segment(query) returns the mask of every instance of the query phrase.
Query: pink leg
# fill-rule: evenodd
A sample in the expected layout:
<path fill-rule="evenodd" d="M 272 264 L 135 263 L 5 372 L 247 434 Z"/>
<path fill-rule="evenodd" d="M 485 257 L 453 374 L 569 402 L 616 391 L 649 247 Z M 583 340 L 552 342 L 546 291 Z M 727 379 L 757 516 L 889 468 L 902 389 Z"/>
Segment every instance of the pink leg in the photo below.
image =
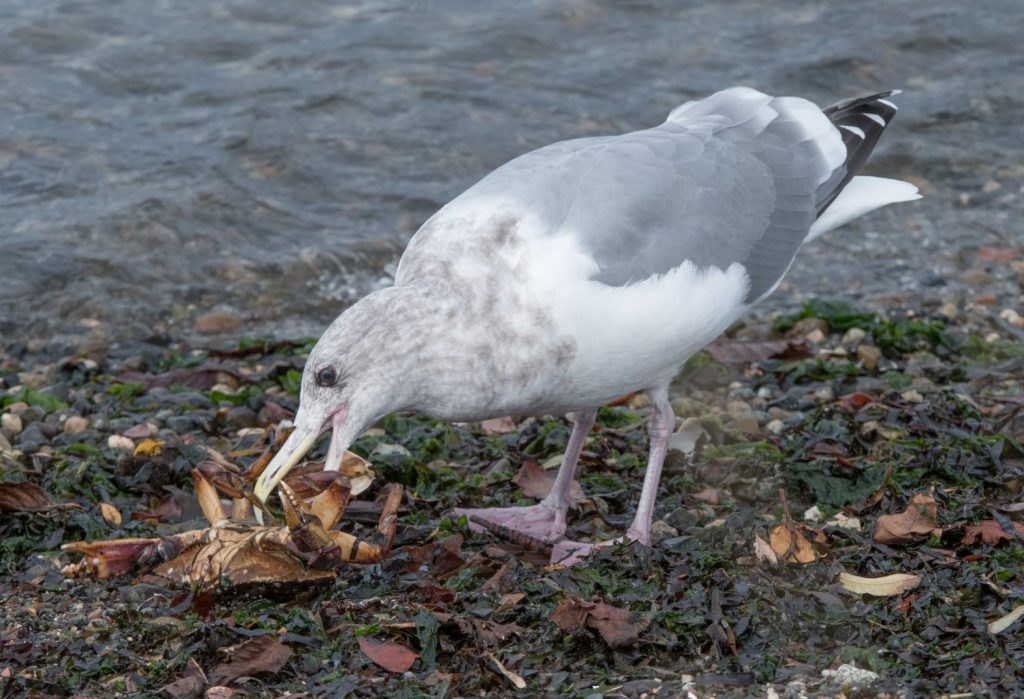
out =
<path fill-rule="evenodd" d="M 552 541 L 562 536 L 566 530 L 566 517 L 569 507 L 573 504 L 570 495 L 572 483 L 578 471 L 578 460 L 588 434 L 593 426 L 596 416 L 596 409 L 585 409 L 577 412 L 573 429 L 564 458 L 550 492 L 540 503 L 532 506 L 476 509 L 472 508 L 457 508 L 452 511 L 457 516 L 475 516 L 544 541 Z M 478 524 L 470 523 L 470 528 L 475 531 L 484 531 Z"/>
<path fill-rule="evenodd" d="M 654 403 L 654 412 L 648 424 L 650 440 L 649 460 L 635 517 L 626 534 L 627 539 L 651 545 L 650 533 L 655 500 L 667 447 L 675 426 L 675 416 L 668 399 L 668 384 L 650 390 L 649 393 Z M 615 543 L 623 539 L 620 538 L 594 544 L 570 541 L 563 541 L 555 544 L 551 559 L 552 564 L 572 565 L 581 560 L 595 548 Z"/>

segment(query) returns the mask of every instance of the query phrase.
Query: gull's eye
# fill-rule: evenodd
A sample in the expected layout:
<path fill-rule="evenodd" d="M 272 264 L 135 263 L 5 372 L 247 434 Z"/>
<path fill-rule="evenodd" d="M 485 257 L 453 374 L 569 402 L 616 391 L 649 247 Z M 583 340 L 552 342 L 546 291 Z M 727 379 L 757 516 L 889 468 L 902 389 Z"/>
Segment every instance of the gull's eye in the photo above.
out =
<path fill-rule="evenodd" d="M 331 365 L 327 365 L 316 372 L 316 383 L 322 387 L 329 387 L 334 386 L 337 382 L 338 378 L 336 369 Z"/>

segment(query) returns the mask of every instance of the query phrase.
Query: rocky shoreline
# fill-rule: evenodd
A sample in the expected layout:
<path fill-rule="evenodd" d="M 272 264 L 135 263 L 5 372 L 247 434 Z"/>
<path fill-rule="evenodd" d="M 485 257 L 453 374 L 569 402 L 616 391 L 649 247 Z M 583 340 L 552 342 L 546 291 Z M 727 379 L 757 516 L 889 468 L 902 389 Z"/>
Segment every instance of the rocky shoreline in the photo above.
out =
<path fill-rule="evenodd" d="M 135 575 L 111 580 L 65 579 L 59 570 L 71 560 L 59 545 L 74 540 L 158 535 L 191 527 L 197 515 L 188 472 L 213 449 L 244 466 L 267 427 L 286 427 L 297 406 L 298 381 L 311 342 L 245 342 L 227 351 L 198 350 L 160 339 L 79 347 L 8 345 L 0 354 L 0 484 L 32 483 L 47 492 L 55 505 L 46 512 L 23 512 L 0 497 L 0 591 L 6 614 L 0 633 L 0 687 L 15 694 L 220 696 L 375 695 L 387 690 L 442 697 L 522 690 L 536 696 L 595 692 L 619 697 L 692 690 L 699 696 L 744 694 L 746 687 L 788 696 L 823 696 L 839 691 L 842 664 L 870 670 L 860 692 L 1017 691 L 1024 653 L 984 626 L 1010 611 L 1024 594 L 1024 546 L 1013 536 L 1024 477 L 1024 333 L 1017 309 L 976 298 L 965 304 L 892 305 L 881 314 L 835 302 L 807 301 L 797 313 L 755 316 L 687 364 L 674 389 L 674 407 L 693 444 L 681 436 L 670 456 L 658 509 L 655 547 L 619 546 L 574 569 L 548 569 L 542 556 L 469 531 L 445 516 L 452 505 L 530 501 L 564 447 L 569 425 L 563 416 L 519 417 L 502 425 L 447 425 L 409 414 L 389 418 L 353 445 L 378 471 L 367 505 L 388 481 L 408 487 L 393 556 L 383 564 L 342 570 L 334 585 L 292 593 L 285 602 L 268 590 L 209 597 Z M 616 536 L 628 522 L 642 475 L 647 404 L 640 395 L 603 412 L 587 447 L 582 500 L 570 533 L 575 538 Z M 847 528 L 808 516 L 805 525 L 822 533 L 823 548 L 811 563 L 765 560 L 756 544 L 780 526 L 781 504 L 799 521 L 807 508 L 856 518 Z M 592 626 L 569 631 L 552 621 L 566 605 L 608 605 L 628 613 L 634 636 L 611 641 Z M 879 518 L 904 511 L 914 495 L 937 501 L 933 533 L 894 544 L 876 540 Z M 265 634 L 287 649 L 286 662 L 254 677 L 216 674 L 246 641 Z M 835 581 L 841 570 L 872 577 L 897 570 L 924 578 L 920 588 L 895 598 L 851 594 Z M 1021 291 L 1020 251 L 992 253 L 1000 299 Z M 405 672 L 387 671 L 360 642 L 367 639 L 404 648 L 417 657 Z M 1000 521 L 1004 537 L 971 540 L 969 527 Z"/>

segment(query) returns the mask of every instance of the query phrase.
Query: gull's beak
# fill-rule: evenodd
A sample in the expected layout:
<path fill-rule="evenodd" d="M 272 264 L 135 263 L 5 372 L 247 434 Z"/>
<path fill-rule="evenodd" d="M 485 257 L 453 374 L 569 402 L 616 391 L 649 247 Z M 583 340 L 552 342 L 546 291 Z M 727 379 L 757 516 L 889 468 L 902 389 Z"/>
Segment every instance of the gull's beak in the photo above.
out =
<path fill-rule="evenodd" d="M 348 411 L 348 404 L 344 403 L 333 412 L 328 423 L 321 427 L 311 427 L 309 422 L 300 422 L 259 477 L 253 491 L 256 498 L 265 503 L 267 498 L 287 474 L 310 449 L 318 437 L 329 426 L 332 430 L 332 434 L 325 466 L 325 470 L 338 470 L 348 444 L 343 442 L 342 434 Z M 263 523 L 261 510 L 255 512 L 258 522 Z"/>
<path fill-rule="evenodd" d="M 262 502 L 266 502 L 268 496 L 276 488 L 278 484 L 304 455 L 308 452 L 320 434 L 320 429 L 301 425 L 296 427 L 284 444 L 264 470 L 257 481 L 254 491 L 255 496 Z"/>

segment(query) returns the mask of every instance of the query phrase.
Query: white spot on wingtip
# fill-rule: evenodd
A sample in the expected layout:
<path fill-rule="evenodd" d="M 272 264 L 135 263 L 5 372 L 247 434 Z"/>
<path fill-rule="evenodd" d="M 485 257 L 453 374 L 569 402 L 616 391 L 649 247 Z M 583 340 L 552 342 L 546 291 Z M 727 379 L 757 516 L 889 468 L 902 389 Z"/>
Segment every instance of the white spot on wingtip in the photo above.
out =
<path fill-rule="evenodd" d="M 863 140 L 865 138 L 865 134 L 863 130 L 858 127 L 844 124 L 840 124 L 839 127 L 848 131 L 854 134 Z"/>
<path fill-rule="evenodd" d="M 871 119 L 880 125 L 884 127 L 886 126 L 886 122 L 880 115 L 872 113 L 865 113 L 865 116 Z"/>
<path fill-rule="evenodd" d="M 878 99 L 877 102 L 884 105 L 889 107 L 895 110 L 898 110 L 898 107 L 893 103 L 885 99 Z M 900 94 L 901 91 L 893 91 L 892 94 Z"/>

